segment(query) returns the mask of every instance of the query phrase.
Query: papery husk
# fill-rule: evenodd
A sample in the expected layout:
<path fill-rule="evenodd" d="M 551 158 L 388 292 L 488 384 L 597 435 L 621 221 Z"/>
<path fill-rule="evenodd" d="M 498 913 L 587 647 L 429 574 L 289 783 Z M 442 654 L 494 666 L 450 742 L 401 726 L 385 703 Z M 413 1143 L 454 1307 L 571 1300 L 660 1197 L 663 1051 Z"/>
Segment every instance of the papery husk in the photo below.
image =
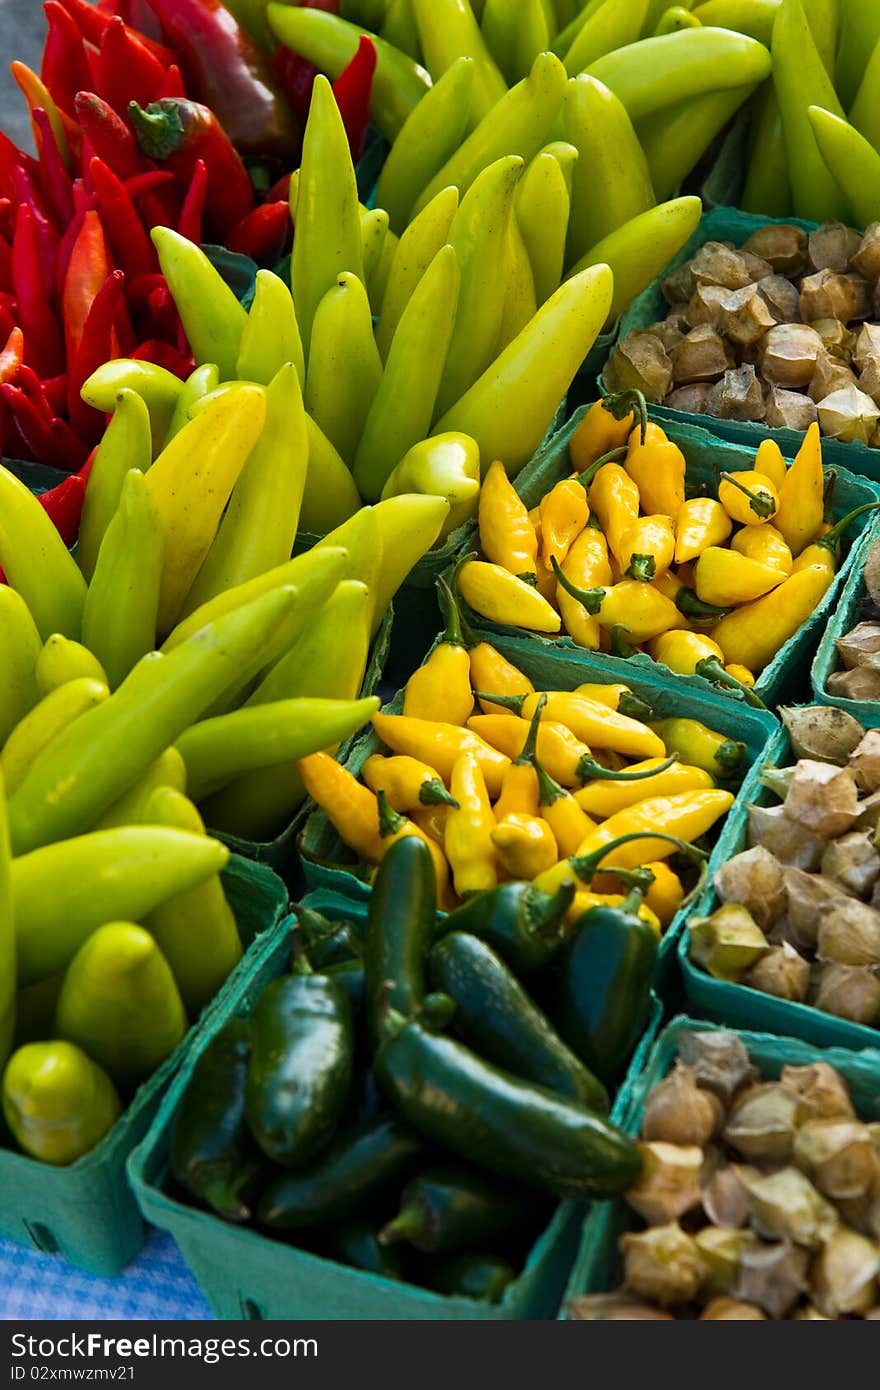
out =
<path fill-rule="evenodd" d="M 786 815 L 814 835 L 826 840 L 834 839 L 850 830 L 858 813 L 858 790 L 854 774 L 850 768 L 839 768 L 831 764 L 802 757 L 798 762 L 784 805 Z"/>
<path fill-rule="evenodd" d="M 632 1299 L 624 1290 L 611 1293 L 591 1295 L 572 1299 L 566 1306 L 566 1320 L 674 1320 L 671 1314 L 662 1311 L 646 1303 L 640 1303 Z"/>
<path fill-rule="evenodd" d="M 880 856 L 875 848 L 872 835 L 864 831 L 852 831 L 830 843 L 823 856 L 821 867 L 823 874 L 837 881 L 856 897 L 865 898 L 870 896 L 880 876 Z"/>
<path fill-rule="evenodd" d="M 880 324 L 872 323 L 866 323 L 861 326 L 853 347 L 852 358 L 855 365 L 860 372 L 872 361 L 880 357 Z"/>
<path fill-rule="evenodd" d="M 806 706 L 802 707 L 781 707 L 779 713 L 788 734 L 796 757 L 832 763 L 844 767 L 865 734 L 863 726 L 847 712 L 828 706 Z"/>
<path fill-rule="evenodd" d="M 640 1142 L 637 1146 L 642 1159 L 642 1170 L 638 1179 L 625 1194 L 625 1201 L 651 1226 L 664 1226 L 678 1220 L 687 1212 L 699 1205 L 701 1201 L 700 1177 L 704 1159 L 702 1147 L 692 1145 L 686 1146 L 660 1141 Z"/>
<path fill-rule="evenodd" d="M 748 840 L 750 846 L 761 845 L 768 849 L 783 865 L 808 870 L 817 869 L 826 843 L 819 837 L 810 833 L 786 814 L 784 805 L 768 807 L 753 805 L 748 806 Z"/>
<path fill-rule="evenodd" d="M 724 1029 L 714 1029 L 709 1031 L 686 1031 L 679 1038 L 679 1057 L 684 1064 L 689 1067 L 698 1085 L 714 1093 L 727 1106 L 738 1090 L 756 1076 L 756 1070 L 752 1064 L 742 1040 L 735 1031 Z"/>
<path fill-rule="evenodd" d="M 719 1131 L 723 1117 L 723 1109 L 717 1096 L 697 1085 L 692 1071 L 678 1061 L 673 1069 L 647 1096 L 641 1129 L 642 1138 L 648 1141 L 662 1141 L 672 1145 L 697 1146 L 702 1150 Z"/>
<path fill-rule="evenodd" d="M 814 1305 L 808 1305 L 795 1311 L 793 1320 L 834 1320 L 827 1318 L 816 1309 Z"/>
<path fill-rule="evenodd" d="M 753 1227 L 758 1234 L 771 1239 L 792 1241 L 796 1245 L 813 1250 L 819 1249 L 839 1224 L 839 1214 L 800 1169 L 790 1165 L 770 1173 L 755 1174 L 750 1171 L 743 1175 L 743 1183 L 750 1198 Z"/>
<path fill-rule="evenodd" d="M 819 924 L 824 913 L 846 899 L 847 895 L 841 884 L 816 873 L 809 873 L 793 867 L 785 867 L 784 880 L 786 892 L 786 912 L 783 938 L 800 951 L 810 950 L 816 947 Z"/>
<path fill-rule="evenodd" d="M 868 730 L 850 756 L 849 765 L 853 771 L 858 785 L 862 792 L 871 794 L 880 789 L 880 730 Z M 878 641 L 878 651 L 880 651 L 880 624 L 876 625 Z"/>
<path fill-rule="evenodd" d="M 876 222 L 869 225 L 863 235 L 857 250 L 851 257 L 850 264 L 854 270 L 868 280 L 875 281 L 880 277 L 880 222 Z"/>
<path fill-rule="evenodd" d="M 708 1273 L 701 1289 L 701 1297 L 709 1297 L 732 1294 L 736 1284 L 743 1250 L 756 1244 L 758 1239 L 753 1232 L 747 1229 L 725 1228 L 712 1225 L 704 1228 L 696 1233 L 694 1238 Z"/>
<path fill-rule="evenodd" d="M 880 1245 L 880 1159 L 878 1163 L 873 1186 L 865 1195 L 859 1198 L 842 1199 L 837 1203 L 842 1216 L 848 1225 Z"/>
<path fill-rule="evenodd" d="M 880 358 L 873 358 L 860 372 L 857 383 L 860 390 L 869 396 L 876 404 L 880 404 Z M 875 447 L 874 440 L 877 433 L 877 426 L 868 442 L 869 446 Z"/>
<path fill-rule="evenodd" d="M 853 670 L 833 673 L 827 678 L 826 689 L 831 695 L 857 701 L 872 702 L 880 700 L 880 665 L 868 664 L 876 661 L 878 657 L 869 657 L 862 665 Z"/>
<path fill-rule="evenodd" d="M 739 290 L 751 283 L 753 278 L 749 267 L 739 251 L 721 242 L 708 241 L 698 248 L 691 262 L 691 268 L 696 283 L 720 285 L 729 290 Z"/>
<path fill-rule="evenodd" d="M 747 1249 L 743 1252 L 735 1296 L 740 1300 L 756 1304 L 771 1318 L 780 1319 L 786 1317 L 807 1287 L 808 1252 L 787 1241 Z"/>
<path fill-rule="evenodd" d="M 825 437 L 834 438 L 846 443 L 857 442 L 868 444 L 880 417 L 880 408 L 871 397 L 854 385 L 848 385 L 832 392 L 823 400 L 817 403 L 820 430 Z"/>
<path fill-rule="evenodd" d="M 753 282 L 757 282 L 770 276 L 774 273 L 772 265 L 764 258 L 744 246 L 739 248 L 737 252 Z"/>
<path fill-rule="evenodd" d="M 815 1305 L 828 1319 L 867 1313 L 876 1302 L 878 1290 L 877 1277 L 880 1272 L 880 1250 L 875 1243 L 859 1233 L 841 1227 L 830 1236 L 813 1263 L 811 1271 L 812 1294 Z"/>
<path fill-rule="evenodd" d="M 783 1067 L 780 1077 L 780 1084 L 800 1098 L 806 1108 L 808 1119 L 852 1119 L 855 1114 L 845 1080 L 830 1064 L 821 1061 L 800 1066 L 788 1064 Z"/>
<path fill-rule="evenodd" d="M 772 266 L 775 273 L 791 277 L 801 274 L 808 264 L 809 251 L 807 234 L 800 228 L 794 225 L 768 223 L 751 234 L 744 244 L 742 249 L 760 257 Z"/>
<path fill-rule="evenodd" d="M 735 904 L 725 904 L 709 917 L 692 919 L 690 926 L 690 958 L 703 967 L 714 978 L 734 982 L 739 981 L 746 972 L 769 948 L 766 937 L 745 907 Z"/>
<path fill-rule="evenodd" d="M 880 623 L 871 621 L 860 623 L 843 637 L 836 639 L 835 645 L 844 667 L 848 670 L 854 669 L 862 665 L 867 657 L 880 653 Z M 877 731 L 870 731 L 876 734 L 880 741 L 880 735 Z M 864 785 L 860 780 L 860 785 L 865 789 Z"/>
<path fill-rule="evenodd" d="M 723 375 L 713 386 L 706 402 L 706 413 L 720 419 L 759 422 L 765 418 L 766 408 L 761 384 L 752 365 L 746 364 L 726 370 Z"/>
<path fill-rule="evenodd" d="M 802 1002 L 806 1001 L 810 980 L 810 964 L 787 941 L 775 946 L 750 969 L 742 980 L 743 985 L 769 995 L 793 1002 Z"/>
<path fill-rule="evenodd" d="M 759 342 L 766 332 L 779 321 L 760 292 L 757 283 L 753 283 L 740 290 L 730 292 L 723 303 L 719 323 L 719 331 L 731 342 L 741 347 L 750 347 Z"/>
<path fill-rule="evenodd" d="M 875 607 L 880 608 L 880 542 L 874 542 L 867 552 L 863 568 L 863 579 L 867 592 Z"/>
<path fill-rule="evenodd" d="M 706 1215 L 716 1226 L 737 1229 L 747 1225 L 750 1213 L 750 1200 L 739 1175 L 740 1165 L 727 1163 L 719 1167 L 704 1185 L 702 1203 Z"/>
<path fill-rule="evenodd" d="M 657 404 L 662 402 L 672 385 L 672 364 L 661 341 L 652 334 L 637 331 L 627 335 L 614 350 L 604 370 L 604 381 L 610 392 L 619 392 L 632 389 L 640 390 L 648 401 Z"/>
<path fill-rule="evenodd" d="M 686 304 L 697 289 L 692 267 L 692 262 L 689 261 L 672 270 L 664 279 L 661 286 L 664 297 L 671 306 L 680 306 Z"/>
<path fill-rule="evenodd" d="M 813 376 L 819 354 L 824 350 L 821 338 L 810 326 L 804 323 L 778 324 L 768 331 L 763 341 L 760 362 L 763 377 L 768 383 L 789 389 L 808 386 Z"/>
<path fill-rule="evenodd" d="M 676 388 L 666 397 L 665 404 L 668 408 L 692 414 L 700 414 L 705 413 L 709 395 L 712 388 L 708 382 L 699 382 Z"/>
<path fill-rule="evenodd" d="M 766 931 L 783 911 L 785 904 L 785 884 L 783 867 L 771 852 L 763 846 L 757 845 L 734 856 L 715 871 L 714 881 L 716 892 L 723 903 L 737 903 L 745 906 L 760 928 Z"/>
<path fill-rule="evenodd" d="M 690 326 L 682 315 L 672 313 L 665 319 L 652 324 L 646 331 L 660 340 L 670 357 L 674 349 L 679 345 L 690 330 Z"/>
<path fill-rule="evenodd" d="M 844 387 L 858 384 L 854 373 L 846 364 L 831 356 L 827 351 L 823 351 L 817 359 L 816 366 L 808 388 L 808 394 L 817 405 L 835 391 Z"/>
<path fill-rule="evenodd" d="M 757 291 L 775 323 L 784 323 L 797 322 L 800 316 L 799 299 L 799 292 L 789 279 L 777 274 L 772 274 L 758 280 Z"/>
<path fill-rule="evenodd" d="M 836 319 L 848 324 L 853 321 L 867 318 L 872 313 L 872 296 L 870 283 L 856 275 L 843 273 L 825 268 L 802 280 L 800 287 L 800 310 L 803 320 L 807 323 L 824 319 Z"/>
<path fill-rule="evenodd" d="M 822 224 L 810 233 L 808 239 L 808 251 L 810 264 L 817 270 L 829 269 L 842 272 L 846 270 L 861 244 L 861 234 L 839 221 L 830 221 Z"/>
<path fill-rule="evenodd" d="M 707 325 L 717 328 L 720 323 L 724 307 L 731 292 L 721 286 L 710 284 L 697 284 L 684 310 L 684 317 L 690 328 Z"/>
<path fill-rule="evenodd" d="M 788 1089 L 775 1082 L 763 1082 L 749 1088 L 733 1102 L 723 1133 L 726 1143 L 739 1154 L 755 1163 L 787 1163 L 791 1156 L 796 1132 L 807 1112 L 803 1102 Z"/>
<path fill-rule="evenodd" d="M 626 1287 L 640 1297 L 667 1307 L 690 1302 L 696 1295 L 706 1275 L 706 1269 L 693 1238 L 684 1232 L 677 1222 L 650 1228 L 642 1232 L 623 1234 L 619 1243 L 624 1261 Z"/>
<path fill-rule="evenodd" d="M 710 324 L 701 324 L 690 331 L 671 353 L 674 382 L 677 386 L 697 382 L 716 382 L 732 364 L 732 354 L 726 342 Z"/>
<path fill-rule="evenodd" d="M 868 905 L 852 898 L 833 905 L 820 921 L 817 936 L 817 952 L 821 961 L 856 967 L 880 965 L 880 913 Z"/>
<path fill-rule="evenodd" d="M 771 428 L 787 428 L 802 432 L 806 432 L 810 425 L 818 421 L 818 413 L 816 405 L 809 397 L 798 392 L 771 385 L 766 398 L 766 424 Z"/>
<path fill-rule="evenodd" d="M 766 1320 L 766 1314 L 755 1305 L 743 1302 L 730 1297 L 717 1297 L 707 1304 L 700 1316 L 700 1320 Z"/>
<path fill-rule="evenodd" d="M 812 1002 L 817 1009 L 856 1023 L 873 1026 L 880 1018 L 880 980 L 875 969 L 864 966 L 853 966 L 829 962 L 822 965 L 817 989 Z"/>
<path fill-rule="evenodd" d="M 802 1125 L 795 1139 L 793 1156 L 795 1162 L 825 1196 L 835 1201 L 851 1199 L 861 1200 L 873 1191 L 877 1175 L 877 1157 L 869 1128 L 857 1120 L 848 1118 L 809 1120 Z"/>
<path fill-rule="evenodd" d="M 826 352 L 832 357 L 849 366 L 856 340 L 856 334 L 838 319 L 831 318 L 814 320 L 811 325 L 821 338 Z"/>

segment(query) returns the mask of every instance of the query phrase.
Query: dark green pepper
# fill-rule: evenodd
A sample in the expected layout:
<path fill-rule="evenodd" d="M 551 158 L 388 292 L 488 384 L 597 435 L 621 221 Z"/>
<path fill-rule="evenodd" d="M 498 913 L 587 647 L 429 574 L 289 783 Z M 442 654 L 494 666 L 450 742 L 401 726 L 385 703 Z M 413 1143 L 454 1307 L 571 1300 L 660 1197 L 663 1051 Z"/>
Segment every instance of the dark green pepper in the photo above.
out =
<path fill-rule="evenodd" d="M 526 882 L 511 882 L 475 897 L 447 917 L 442 925 L 442 933 L 467 932 L 483 940 L 522 978 L 547 966 L 558 951 L 564 938 L 564 922 L 575 893 L 574 883 L 564 883 L 552 897 Z"/>
<path fill-rule="evenodd" d="M 253 1013 L 251 1027 L 251 1058 L 246 1090 L 246 1114 L 251 1133 L 265 1154 L 276 1163 L 290 1166 L 307 1164 L 332 1138 L 345 1107 L 351 1083 L 354 1046 L 353 1014 L 348 994 L 342 984 L 323 974 L 299 973 L 276 980 L 262 992 Z M 301 961 L 296 969 L 304 972 L 308 967 Z"/>
<path fill-rule="evenodd" d="M 306 955 L 314 970 L 321 971 L 337 964 L 342 964 L 361 957 L 363 948 L 362 936 L 355 924 L 349 920 L 331 921 L 316 911 L 300 904 L 294 907 L 300 939 Z"/>
<path fill-rule="evenodd" d="M 355 1218 L 329 1232 L 327 1243 L 328 1252 L 334 1259 L 355 1268 L 396 1281 L 404 1281 L 407 1277 L 407 1266 L 404 1253 L 399 1249 L 382 1244 L 379 1239 L 375 1222 L 361 1218 Z"/>
<path fill-rule="evenodd" d="M 253 1154 L 245 1116 L 245 1092 L 250 1054 L 250 1022 L 238 1019 L 227 1023 L 210 1042 L 198 1061 L 175 1118 L 171 1144 L 171 1170 L 175 1179 L 186 1191 L 230 1221 L 244 1222 L 251 1217 L 250 1204 L 256 1192 L 260 1168 Z"/>
<path fill-rule="evenodd" d="M 464 932 L 454 932 L 440 940 L 431 950 L 430 967 L 433 987 L 452 998 L 456 1006 L 452 1026 L 455 1033 L 482 1057 L 524 1078 L 606 1114 L 610 1106 L 606 1090 L 567 1046 L 506 965 L 484 941 Z"/>
<path fill-rule="evenodd" d="M 633 1142 L 602 1118 L 578 1104 L 491 1066 L 459 1043 L 428 1031 L 421 1023 L 390 1015 L 386 1021 L 387 1035 L 374 1064 L 378 1081 L 397 1111 L 423 1135 L 478 1166 L 529 1186 L 544 1189 L 560 1196 L 610 1197 L 626 1190 L 640 1173 L 641 1159 Z"/>
<path fill-rule="evenodd" d="M 425 996 L 427 957 L 436 929 L 436 877 L 430 853 L 426 844 L 416 836 L 407 836 L 392 845 L 385 856 L 376 877 L 370 899 L 365 942 L 365 992 L 368 1034 L 376 1046 L 381 1038 L 382 1019 L 387 1009 L 394 1009 L 408 1016 L 420 1006 Z"/>
<path fill-rule="evenodd" d="M 365 998 L 365 970 L 362 960 L 352 959 L 325 968 L 324 973 L 326 977 L 339 983 L 344 989 L 349 998 L 353 1011 L 358 1012 L 362 1009 Z"/>
<path fill-rule="evenodd" d="M 515 1271 L 509 1263 L 500 1257 L 490 1254 L 470 1253 L 445 1260 L 432 1267 L 430 1272 L 431 1288 L 450 1297 L 465 1297 L 492 1304 L 500 1302 L 507 1288 L 515 1280 Z"/>
<path fill-rule="evenodd" d="M 353 1128 L 343 1130 L 318 1162 L 306 1170 L 280 1175 L 270 1183 L 259 1202 L 257 1217 L 259 1224 L 273 1230 L 295 1230 L 325 1226 L 344 1221 L 369 1204 L 379 1193 L 404 1178 L 424 1154 L 424 1146 L 412 1130 L 392 1116 Z"/>
<path fill-rule="evenodd" d="M 456 1254 L 472 1248 L 474 1243 L 489 1242 L 519 1229 L 535 1216 L 538 1209 L 533 1195 L 465 1166 L 452 1163 L 429 1168 L 412 1179 L 403 1191 L 399 1214 L 382 1229 L 379 1238 L 384 1246 L 404 1241 L 426 1254 Z"/>

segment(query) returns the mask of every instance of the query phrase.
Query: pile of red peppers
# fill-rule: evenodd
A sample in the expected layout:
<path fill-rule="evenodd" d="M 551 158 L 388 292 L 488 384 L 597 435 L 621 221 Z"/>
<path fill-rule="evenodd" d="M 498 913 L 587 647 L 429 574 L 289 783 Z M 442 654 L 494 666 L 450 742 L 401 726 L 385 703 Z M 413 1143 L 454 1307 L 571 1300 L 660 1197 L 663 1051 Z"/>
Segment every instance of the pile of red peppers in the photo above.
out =
<path fill-rule="evenodd" d="M 83 468 L 104 429 L 105 417 L 82 402 L 79 388 L 100 363 L 121 355 L 148 359 L 185 378 L 193 368 L 191 353 L 149 235 L 155 225 L 171 226 L 193 241 L 216 243 L 271 267 L 289 250 L 292 233 L 287 196 L 290 171 L 299 163 L 301 130 L 316 69 L 282 48 L 270 59 L 217 0 L 45 0 L 48 31 L 39 75 L 16 61 L 11 70 L 29 106 L 37 159 L 19 149 L 0 131 L 0 345 L 0 435 L 4 457 L 32 459 L 73 473 Z M 367 38 L 335 88 L 355 159 L 364 147 L 376 53 Z M 61 507 L 66 530 L 78 490 L 72 478 Z M 317 7 L 339 11 L 338 0 L 320 0 Z"/>

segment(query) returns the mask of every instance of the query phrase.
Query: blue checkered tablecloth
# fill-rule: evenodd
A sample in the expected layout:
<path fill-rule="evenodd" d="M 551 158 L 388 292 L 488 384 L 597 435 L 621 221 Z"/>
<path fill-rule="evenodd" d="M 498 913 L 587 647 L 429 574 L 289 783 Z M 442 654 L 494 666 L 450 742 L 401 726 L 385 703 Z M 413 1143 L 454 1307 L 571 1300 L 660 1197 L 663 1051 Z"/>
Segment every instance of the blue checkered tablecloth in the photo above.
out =
<path fill-rule="evenodd" d="M 198 1320 L 211 1318 L 210 1310 L 171 1237 L 152 1231 L 144 1251 L 118 1278 L 110 1279 L 85 1274 L 60 1260 L 0 1239 L 0 1320 Z"/>

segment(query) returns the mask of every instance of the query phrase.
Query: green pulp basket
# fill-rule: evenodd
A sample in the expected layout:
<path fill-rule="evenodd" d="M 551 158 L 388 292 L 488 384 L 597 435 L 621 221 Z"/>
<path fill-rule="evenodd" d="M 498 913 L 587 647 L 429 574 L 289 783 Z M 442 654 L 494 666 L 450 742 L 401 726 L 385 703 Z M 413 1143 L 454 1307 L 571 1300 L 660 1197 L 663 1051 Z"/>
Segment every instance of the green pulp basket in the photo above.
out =
<path fill-rule="evenodd" d="M 96 1148 L 69 1167 L 53 1168 L 10 1150 L 0 1150 L 0 1236 L 59 1257 L 90 1273 L 115 1277 L 138 1252 L 144 1242 L 144 1225 L 124 1171 L 129 1154 L 145 1135 L 167 1086 L 202 1030 L 243 985 L 287 906 L 287 893 L 279 879 L 267 868 L 233 857 L 223 875 L 224 886 L 248 951 L 231 976 L 177 1049 L 138 1091 L 118 1122 Z"/>
<path fill-rule="evenodd" d="M 814 700 L 821 704 L 832 705 L 844 710 L 855 718 L 867 729 L 880 728 L 880 701 L 858 701 L 830 694 L 827 688 L 828 677 L 841 668 L 835 644 L 838 638 L 846 636 L 863 618 L 863 609 L 866 598 L 863 580 L 864 561 L 873 541 L 877 539 L 876 532 L 863 546 L 851 571 L 839 603 L 832 614 L 813 663 L 812 672 L 812 688 Z"/>
<path fill-rule="evenodd" d="M 694 1013 L 726 1025 L 791 1036 L 821 1047 L 839 1047 L 855 1050 L 880 1048 L 880 1030 L 831 1015 L 809 1005 L 778 998 L 740 984 L 715 979 L 699 966 L 691 962 L 689 954 L 689 933 L 685 927 L 678 944 L 679 960 L 687 999 Z M 740 798 L 728 821 L 725 860 L 748 848 L 748 804 L 778 805 L 780 800 L 760 784 L 760 773 L 763 766 L 774 767 L 791 765 L 793 755 L 787 734 L 780 730 L 761 761 L 753 770 Z M 720 904 L 712 886 L 690 916 L 707 916 Z"/>
<path fill-rule="evenodd" d="M 655 665 L 626 665 L 626 679 L 635 694 L 649 703 L 659 717 L 692 717 L 746 743 L 750 764 L 761 760 L 779 727 L 773 715 L 729 701 L 711 689 L 691 689 Z M 322 810 L 316 808 L 308 818 L 300 840 L 305 880 L 310 889 L 328 890 L 354 901 L 366 902 L 370 890 L 364 874 Z M 613 683 L 621 679 L 601 656 L 589 662 L 583 652 L 560 649 L 519 637 L 498 636 L 495 641 L 499 651 L 522 670 L 538 689 L 572 690 L 584 682 Z M 345 765 L 356 775 L 368 757 L 385 748 L 372 730 L 353 747 Z M 677 936 L 686 914 L 683 910 L 666 932 L 660 951 L 662 977 L 671 962 Z M 713 854 L 713 864 L 728 858 L 728 833 L 722 826 Z M 398 714 L 402 708 L 402 693 L 398 694 L 387 710 Z M 752 781 L 747 775 L 741 796 Z"/>
<path fill-rule="evenodd" d="M 851 547 L 834 582 L 809 619 L 783 647 L 758 678 L 755 691 L 768 705 L 807 696 L 806 672 L 824 626 L 833 611 L 844 586 L 869 538 L 880 534 L 880 523 L 870 512 L 855 522 L 845 538 Z M 721 471 L 747 471 L 755 465 L 752 446 L 718 438 L 700 425 L 683 423 L 684 417 L 667 414 L 664 420 L 669 438 L 681 447 L 687 462 L 686 482 L 688 497 L 713 492 Z M 569 637 L 551 638 L 529 633 L 528 641 L 543 651 L 559 650 L 582 660 L 585 668 L 596 669 L 597 662 L 608 672 L 607 681 L 631 683 L 638 668 L 652 670 L 674 680 L 677 688 L 714 693 L 729 702 L 739 697 L 712 685 L 701 677 L 674 675 L 646 655 L 625 659 L 580 649 Z M 518 492 L 529 509 L 535 508 L 557 482 L 570 475 L 569 444 L 587 412 L 582 408 L 540 451 L 518 479 Z M 839 468 L 831 508 L 835 521 L 862 504 L 879 500 L 880 488 Z M 470 612 L 468 617 L 473 626 L 494 640 L 494 634 L 525 635 L 523 630 L 500 626 Z M 466 554 L 479 543 L 475 528 L 471 528 L 460 553 Z M 651 416 L 661 414 L 652 407 Z"/>
<path fill-rule="evenodd" d="M 129 1159 L 129 1176 L 145 1219 L 173 1235 L 216 1316 L 223 1319 L 302 1320 L 483 1320 L 548 1319 L 555 1315 L 574 1255 L 585 1210 L 580 1202 L 563 1201 L 529 1255 L 523 1271 L 496 1306 L 436 1293 L 339 1264 L 189 1206 L 166 1192 L 170 1141 L 174 1117 L 202 1051 L 229 1018 L 249 1015 L 262 989 L 288 967 L 290 941 L 276 937 L 264 945 L 247 979 L 241 979 L 206 1025 L 164 1099 L 147 1136 Z M 344 899 L 313 895 L 307 902 L 337 919 L 351 914 L 353 906 Z M 660 1018 L 657 1004 L 645 1038 L 653 1038 Z"/>
<path fill-rule="evenodd" d="M 705 215 L 688 243 L 657 280 L 633 303 L 620 321 L 619 338 L 665 318 L 669 308 L 662 291 L 662 282 L 671 271 L 692 258 L 701 245 L 709 241 L 728 241 L 740 247 L 755 230 L 768 224 L 795 225 L 809 232 L 817 225 L 793 217 L 775 219 L 751 215 L 732 207 L 718 207 Z M 771 429 L 762 423 L 723 420 L 703 414 L 680 412 L 662 405 L 652 406 L 652 413 L 658 420 L 702 426 L 722 438 L 751 447 L 753 453 L 765 438 L 775 438 L 786 457 L 793 457 L 803 437 L 796 432 L 786 429 Z M 823 439 L 823 456 L 826 466 L 842 467 L 855 474 L 880 482 L 880 451 L 857 442 L 845 443 L 831 439 Z M 600 390 L 605 390 L 600 377 Z"/>
<path fill-rule="evenodd" d="M 846 1081 L 857 1113 L 864 1121 L 880 1120 L 880 1051 L 855 1053 L 842 1048 L 831 1047 L 821 1050 L 790 1038 L 771 1036 L 761 1032 L 743 1031 L 740 1037 L 764 1079 L 776 1079 L 785 1065 L 801 1066 L 822 1061 L 834 1066 Z M 622 1202 L 594 1204 L 585 1222 L 580 1248 L 566 1293 L 566 1302 L 581 1295 L 608 1292 L 620 1283 L 621 1273 L 618 1251 L 618 1238 L 626 1231 L 640 1228 L 640 1221 Z M 671 1069 L 683 1032 L 711 1030 L 712 1026 L 679 1016 L 662 1032 L 640 1073 L 632 1069 L 627 1088 L 626 1113 L 622 1121 L 624 1129 L 633 1136 L 638 1134 L 647 1096 Z"/>

